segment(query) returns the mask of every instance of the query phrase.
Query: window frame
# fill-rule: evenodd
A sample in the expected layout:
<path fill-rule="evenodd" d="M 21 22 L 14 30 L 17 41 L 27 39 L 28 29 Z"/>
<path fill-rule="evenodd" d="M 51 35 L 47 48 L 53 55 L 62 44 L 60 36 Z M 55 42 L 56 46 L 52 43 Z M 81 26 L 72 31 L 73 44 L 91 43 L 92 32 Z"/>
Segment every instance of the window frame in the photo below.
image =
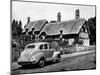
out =
<path fill-rule="evenodd" d="M 28 47 L 31 47 L 29 46 L 34 46 L 34 48 L 37 46 L 34 45 L 28 45 L 28 46 L 27 45 L 25 49 L 32 49 Z"/>
<path fill-rule="evenodd" d="M 48 44 L 48 49 L 52 49 L 52 48 L 51 44 Z"/>
<path fill-rule="evenodd" d="M 44 44 L 44 50 L 48 50 L 49 48 L 48 49 L 48 44 Z M 47 48 L 45 48 L 45 45 L 47 45 Z"/>
<path fill-rule="evenodd" d="M 45 49 L 44 48 L 44 45 L 42 43 L 39 47 L 40 51 L 41 50 Z M 40 48 L 40 46 L 43 46 L 43 48 L 41 49 Z"/>

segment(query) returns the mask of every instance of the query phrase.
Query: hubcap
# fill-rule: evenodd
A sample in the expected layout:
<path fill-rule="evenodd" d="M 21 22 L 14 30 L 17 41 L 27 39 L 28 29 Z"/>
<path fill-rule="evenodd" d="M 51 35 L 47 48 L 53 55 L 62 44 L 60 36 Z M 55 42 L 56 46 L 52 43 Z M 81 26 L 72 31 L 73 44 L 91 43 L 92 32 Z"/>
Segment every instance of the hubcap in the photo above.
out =
<path fill-rule="evenodd" d="M 40 60 L 39 64 L 42 68 L 44 65 L 44 60 Z"/>

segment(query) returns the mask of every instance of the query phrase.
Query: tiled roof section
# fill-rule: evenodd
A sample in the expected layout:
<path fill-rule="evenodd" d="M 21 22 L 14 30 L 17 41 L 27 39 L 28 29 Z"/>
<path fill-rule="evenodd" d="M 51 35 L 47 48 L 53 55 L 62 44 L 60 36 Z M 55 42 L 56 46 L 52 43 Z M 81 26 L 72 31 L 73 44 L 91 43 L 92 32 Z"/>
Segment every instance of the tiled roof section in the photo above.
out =
<path fill-rule="evenodd" d="M 79 32 L 81 28 L 85 21 L 85 19 L 81 18 L 77 19 L 76 19 L 68 21 L 64 21 L 56 23 L 50 23 L 46 24 L 42 31 L 41 30 L 41 34 L 42 32 L 46 32 L 47 35 L 55 35 L 60 34 L 60 30 L 63 30 L 63 34 L 75 34 Z"/>
<path fill-rule="evenodd" d="M 27 29 L 28 29 L 28 32 L 33 30 L 31 29 L 34 28 L 35 28 L 35 31 L 39 31 L 43 25 L 48 21 L 44 19 L 43 20 L 39 20 L 30 22 L 26 27 L 24 31 Z"/>

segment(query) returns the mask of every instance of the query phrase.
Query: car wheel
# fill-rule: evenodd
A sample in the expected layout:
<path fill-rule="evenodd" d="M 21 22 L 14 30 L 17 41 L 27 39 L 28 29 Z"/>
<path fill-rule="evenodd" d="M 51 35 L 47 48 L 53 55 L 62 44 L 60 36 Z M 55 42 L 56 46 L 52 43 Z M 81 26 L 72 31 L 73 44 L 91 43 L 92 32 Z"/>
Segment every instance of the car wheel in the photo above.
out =
<path fill-rule="evenodd" d="M 39 67 L 44 67 L 45 65 L 45 59 L 43 58 L 41 59 L 40 59 L 38 63 Z"/>
<path fill-rule="evenodd" d="M 56 62 L 59 62 L 61 58 L 61 55 L 58 55 L 56 58 Z"/>

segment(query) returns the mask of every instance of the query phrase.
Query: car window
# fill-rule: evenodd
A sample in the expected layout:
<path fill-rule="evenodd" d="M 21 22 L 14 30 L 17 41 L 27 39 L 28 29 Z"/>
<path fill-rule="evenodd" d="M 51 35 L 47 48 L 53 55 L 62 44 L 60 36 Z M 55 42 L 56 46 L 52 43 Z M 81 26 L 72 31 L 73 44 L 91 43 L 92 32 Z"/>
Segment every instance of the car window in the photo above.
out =
<path fill-rule="evenodd" d="M 43 49 L 43 45 L 40 45 L 40 50 L 42 50 Z"/>
<path fill-rule="evenodd" d="M 50 43 L 49 45 L 49 49 L 52 49 L 52 47 Z"/>
<path fill-rule="evenodd" d="M 46 44 L 44 44 L 44 49 L 48 49 L 48 45 Z"/>
<path fill-rule="evenodd" d="M 35 48 L 35 45 L 29 45 L 25 48 Z"/>

